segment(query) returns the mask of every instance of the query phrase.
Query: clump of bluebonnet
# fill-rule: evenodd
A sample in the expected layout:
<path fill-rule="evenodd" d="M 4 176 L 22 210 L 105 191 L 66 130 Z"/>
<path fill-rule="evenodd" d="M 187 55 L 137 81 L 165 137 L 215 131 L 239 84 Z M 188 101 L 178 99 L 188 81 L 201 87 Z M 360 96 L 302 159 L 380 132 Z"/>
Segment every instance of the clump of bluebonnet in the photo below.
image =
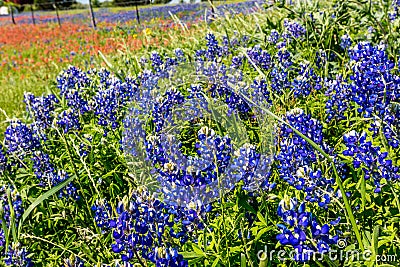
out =
<path fill-rule="evenodd" d="M 72 66 L 67 69 L 60 73 L 60 74 L 57 78 L 57 86 L 60 91 L 60 96 L 66 100 L 68 106 L 73 109 L 74 112 L 77 112 L 82 115 L 89 111 L 90 108 L 87 97 L 87 92 L 92 80 L 88 77 L 88 73 L 85 72 L 75 67 Z"/>
<path fill-rule="evenodd" d="M 393 73 L 395 63 L 387 57 L 384 46 L 375 46 L 366 42 L 357 44 L 349 53 L 353 66 L 353 74 L 350 78 L 352 81 L 351 87 L 353 96 L 353 100 L 357 103 L 359 107 L 357 111 L 365 117 L 373 119 L 370 130 L 374 132 L 374 136 L 383 131 L 391 146 L 398 147 L 399 141 L 396 131 L 392 131 L 399 126 L 397 114 L 399 114 L 398 107 L 398 103 L 400 99 L 400 77 Z M 383 120 L 384 125 L 380 124 Z"/>
<path fill-rule="evenodd" d="M 328 116 L 326 121 L 330 121 L 334 119 L 338 120 L 342 120 L 346 119 L 346 111 L 349 111 L 354 105 L 352 101 L 352 92 L 351 87 L 348 83 L 344 82 L 342 76 L 337 76 L 336 79 L 331 79 L 333 80 L 327 79 L 325 82 L 325 86 L 327 89 L 325 93 L 329 98 L 326 102 L 326 112 Z"/>
<path fill-rule="evenodd" d="M 394 71 L 395 63 L 387 57 L 385 45 L 375 46 L 367 42 L 362 42 L 357 44 L 351 49 L 349 49 L 350 63 L 352 70 L 350 77 L 350 81 L 345 80 L 339 76 L 334 80 L 327 80 L 325 84 L 328 89 L 325 94 L 330 97 L 326 103 L 326 111 L 328 115 L 328 121 L 333 119 L 342 120 L 346 119 L 346 113 L 357 106 L 357 112 L 365 118 L 371 119 L 369 130 L 373 133 L 375 137 L 382 133 L 391 147 L 398 148 L 400 140 L 398 133 L 400 126 L 398 103 L 400 99 L 400 78 Z"/>
<path fill-rule="evenodd" d="M 178 48 L 174 50 L 174 53 L 176 57 L 178 62 L 185 62 L 186 60 L 185 56 L 184 58 L 184 53 L 182 49 L 180 48 Z"/>
<path fill-rule="evenodd" d="M 102 230 L 102 233 L 105 233 L 113 227 L 115 226 L 115 220 L 111 222 L 112 211 L 111 207 L 107 200 L 103 199 L 101 200 L 96 200 L 96 203 L 91 207 L 92 211 L 94 211 L 94 218 L 98 227 Z"/>
<path fill-rule="evenodd" d="M 253 90 L 253 95 L 254 97 L 258 95 L 259 96 L 263 96 L 263 99 L 260 99 L 256 102 L 259 103 L 264 102 L 264 101 L 270 104 L 272 104 L 271 96 L 270 91 L 268 87 L 267 81 L 264 79 L 255 79 L 251 85 L 251 87 L 254 91 Z"/>
<path fill-rule="evenodd" d="M 382 152 L 380 146 L 373 146 L 372 142 L 367 140 L 366 132 L 360 133 L 353 130 L 343 136 L 344 142 L 347 148 L 343 151 L 343 155 L 351 157 L 354 169 L 362 171 L 366 180 L 373 180 L 375 187 L 375 193 L 379 193 L 382 189 L 381 180 L 384 178 L 387 182 L 394 181 L 399 181 L 400 175 L 399 167 L 394 165 L 392 160 L 388 156 L 388 152 Z"/>
<path fill-rule="evenodd" d="M 316 57 L 315 62 L 318 69 L 322 68 L 326 64 L 327 60 L 327 55 L 325 51 L 320 49 L 319 51 L 316 51 Z"/>
<path fill-rule="evenodd" d="M 104 127 L 110 126 L 114 131 L 119 125 L 119 123 L 122 118 L 120 116 L 120 108 L 126 105 L 127 102 L 130 101 L 136 89 L 136 83 L 131 79 L 127 77 L 125 82 L 123 82 L 118 78 L 103 70 L 96 74 L 101 77 L 100 84 L 98 87 L 98 89 L 93 98 L 93 110 L 98 122 L 98 124 Z"/>
<path fill-rule="evenodd" d="M 233 56 L 232 58 L 232 62 L 230 66 L 230 68 L 235 69 L 237 69 L 242 66 L 243 62 L 243 57 L 241 56 Z"/>
<path fill-rule="evenodd" d="M 393 0 L 392 2 L 393 12 L 389 14 L 389 17 L 392 21 L 399 17 L 400 11 L 400 1 L 398 0 Z"/>
<path fill-rule="evenodd" d="M 253 64 L 254 64 L 258 67 L 264 70 L 268 70 L 271 66 L 272 62 L 270 54 L 266 51 L 262 49 L 258 44 L 251 49 L 248 50 L 247 53 Z"/>
<path fill-rule="evenodd" d="M 27 154 L 34 150 L 38 149 L 40 146 L 40 141 L 37 135 L 36 136 L 30 125 L 25 124 L 19 120 L 11 121 L 5 132 L 5 138 L 4 143 L 7 154 L 10 156 L 23 160 Z"/>
<path fill-rule="evenodd" d="M 78 194 L 77 189 L 73 182 L 71 182 L 61 189 L 58 194 L 59 198 L 63 198 L 67 199 L 70 198 L 75 200 L 79 200 L 81 198 Z M 63 182 L 68 179 L 69 179 L 69 174 L 64 170 L 58 170 L 58 171 L 51 173 L 50 179 L 51 183 L 52 188 L 53 187 Z"/>
<path fill-rule="evenodd" d="M 289 79 L 289 73 L 293 64 L 292 60 L 292 56 L 290 52 L 284 48 L 281 48 L 275 56 L 275 60 L 276 64 L 274 64 L 272 69 L 270 73 L 271 79 L 270 85 L 272 89 L 275 93 L 280 94 L 291 87 L 291 83 Z"/>
<path fill-rule="evenodd" d="M 272 30 L 271 30 L 270 34 L 267 38 L 267 41 L 272 44 L 276 44 L 278 41 L 280 37 L 280 35 L 278 31 L 274 29 Z"/>
<path fill-rule="evenodd" d="M 222 49 L 217 40 L 214 34 L 210 33 L 206 35 L 207 47 L 206 54 L 205 52 L 206 58 L 210 61 L 214 61 L 218 59 L 218 58 L 222 56 Z"/>
<path fill-rule="evenodd" d="M 12 243 L 9 247 L 8 251 L 5 253 L 4 258 L 4 262 L 6 266 L 25 267 L 29 267 L 34 266 L 32 261 L 27 250 L 18 243 Z"/>
<path fill-rule="evenodd" d="M 0 210 L 1 208 L 0 217 L 0 223 L 5 223 L 7 228 L 11 227 L 11 223 L 15 224 L 14 227 L 17 227 L 20 219 L 24 211 L 22 199 L 19 193 L 14 189 L 4 186 L 0 186 Z M 29 266 L 33 266 L 31 260 L 28 256 L 28 251 L 18 243 L 11 243 L 6 252 L 6 246 L 5 233 L 2 227 L 0 230 L 0 255 L 3 259 L 6 266 L 22 266 L 26 267 Z M 12 221 L 11 213 L 13 212 L 14 216 Z M 12 206 L 10 207 L 9 202 Z"/>
<path fill-rule="evenodd" d="M 6 170 L 7 166 L 7 159 L 5 154 L 3 150 L 3 147 L 0 143 L 0 175 L 2 175 L 2 173 Z"/>
<path fill-rule="evenodd" d="M 73 109 L 72 108 L 68 108 L 60 113 L 58 116 L 57 125 L 62 129 L 64 134 L 66 134 L 72 130 L 81 130 L 82 126 L 79 118 L 79 114 Z"/>
<path fill-rule="evenodd" d="M 158 80 L 162 79 L 159 72 L 145 71 L 139 76 L 138 82 L 140 86 L 136 97 L 138 105 L 131 108 L 124 122 L 125 128 L 122 144 L 125 154 L 134 162 L 140 164 L 149 164 L 152 170 L 149 177 L 159 185 L 159 191 L 167 202 L 182 206 L 198 203 L 206 204 L 220 196 L 222 188 L 217 186 L 218 178 L 223 181 L 223 189 L 231 190 L 237 182 L 241 181 L 245 183 L 244 188 L 254 188 L 255 180 L 266 180 L 262 176 L 268 172 L 266 156 L 261 154 L 248 144 L 233 151 L 231 138 L 218 133 L 211 127 L 199 125 L 199 129 L 193 133 L 193 139 L 196 152 L 190 155 L 182 152 L 183 142 L 178 138 L 176 130 L 181 121 L 193 122 L 201 118 L 209 118 L 211 106 L 204 97 L 204 93 L 216 101 L 220 101 L 227 109 L 226 116 L 241 116 L 241 118 L 252 118 L 256 117 L 247 101 L 229 85 L 240 81 L 241 74 L 235 76 L 231 74 L 232 69 L 224 65 L 213 62 L 205 62 L 203 58 L 194 68 L 195 74 L 206 78 L 209 83 L 206 88 L 191 83 L 186 95 L 176 88 L 170 87 L 157 91 Z M 266 81 L 257 79 L 251 86 L 252 91 L 251 97 L 257 102 L 270 102 L 268 89 Z M 265 53 L 260 49 L 255 49 L 257 56 L 264 57 Z M 145 126 L 148 121 L 152 121 L 152 129 L 145 131 Z M 138 184 L 147 184 L 147 181 L 139 181 Z M 171 67 L 171 73 L 177 70 Z M 144 160 L 138 163 L 138 157 Z M 249 171 L 243 171 L 247 166 Z M 186 112 L 182 113 L 182 107 Z"/>
<path fill-rule="evenodd" d="M 348 34 L 346 34 L 342 36 L 341 39 L 340 47 L 345 50 L 349 48 L 352 44 L 351 38 L 350 38 Z"/>
<path fill-rule="evenodd" d="M 63 170 L 57 170 L 50 159 L 49 155 L 40 150 L 32 151 L 31 161 L 33 162 L 32 168 L 36 177 L 38 178 L 39 182 L 39 186 L 45 187 L 50 186 L 55 186 L 62 182 L 66 180 L 69 176 L 67 172 Z M 65 199 L 71 198 L 77 200 L 79 199 L 75 185 L 73 183 L 69 183 L 66 187 L 59 191 L 59 197 L 62 198 L 67 198 Z"/>
<path fill-rule="evenodd" d="M 331 177 L 325 177 L 322 170 L 313 166 L 317 161 L 322 160 L 322 156 L 305 140 L 291 130 L 286 124 L 281 124 L 279 134 L 279 152 L 276 156 L 280 177 L 298 190 L 304 191 L 306 201 L 315 202 L 321 207 L 327 208 L 328 204 L 330 203 L 333 192 L 334 179 Z M 323 148 L 328 149 L 323 141 L 322 125 L 319 121 L 312 119 L 310 115 L 305 114 L 303 110 L 299 109 L 294 109 L 286 114 L 286 119 L 289 124 Z"/>
<path fill-rule="evenodd" d="M 24 102 L 26 103 L 26 107 L 28 114 L 30 114 L 36 125 L 41 129 L 45 129 L 52 125 L 54 119 L 54 115 L 55 111 L 54 110 L 57 103 L 60 101 L 52 94 L 47 96 L 36 97 L 31 93 L 25 93 L 24 98 Z"/>
<path fill-rule="evenodd" d="M 294 250 L 293 260 L 300 262 L 306 262 L 312 259 L 314 254 L 327 254 L 339 240 L 339 235 L 333 232 L 332 226 L 340 222 L 340 217 L 328 224 L 320 224 L 317 217 L 313 215 L 313 213 L 306 211 L 306 206 L 304 202 L 300 203 L 296 198 L 290 198 L 289 205 L 283 199 L 279 204 L 277 211 L 278 216 L 282 218 L 283 224 L 277 225 L 281 232 L 276 237 L 280 244 L 286 246 L 291 246 Z"/>
<path fill-rule="evenodd" d="M 285 31 L 282 35 L 283 38 L 289 42 L 293 39 L 298 39 L 304 36 L 306 32 L 306 29 L 299 23 L 298 22 L 287 19 L 285 19 L 284 22 Z"/>
<path fill-rule="evenodd" d="M 12 207 L 14 214 L 14 219 L 16 223 L 22 215 L 24 211 L 22 200 L 21 196 L 20 195 L 17 191 L 7 187 L 3 185 L 3 186 L 0 187 L 0 202 L 2 209 L 2 216 L 1 220 L 5 220 L 6 224 L 9 228 L 11 220 L 11 208 L 9 204 L 10 202 L 12 203 Z M 3 231 L 3 229 L 0 230 L 1 231 Z"/>
<path fill-rule="evenodd" d="M 322 79 L 315 73 L 313 68 L 311 67 L 309 63 L 301 63 L 298 71 L 298 75 L 292 82 L 292 89 L 294 92 L 294 96 L 297 97 L 302 96 L 306 96 L 310 95 L 311 91 L 314 90 L 320 90 L 322 87 L 321 83 Z"/>
<path fill-rule="evenodd" d="M 204 225 L 199 219 L 202 214 L 211 210 L 210 205 L 201 210 L 183 209 L 167 205 L 145 192 L 135 194 L 119 203 L 117 209 L 118 216 L 113 220 L 109 214 L 110 210 L 104 202 L 99 205 L 95 205 L 93 209 L 96 214 L 96 219 L 98 226 L 105 230 L 112 229 L 112 234 L 114 241 L 112 248 L 113 252 L 121 255 L 121 260 L 126 263 L 147 260 L 152 262 L 158 266 L 188 266 L 188 262 L 179 254 L 174 241 L 183 244 L 187 242 L 189 235 L 193 234 L 194 229 L 203 229 Z"/>

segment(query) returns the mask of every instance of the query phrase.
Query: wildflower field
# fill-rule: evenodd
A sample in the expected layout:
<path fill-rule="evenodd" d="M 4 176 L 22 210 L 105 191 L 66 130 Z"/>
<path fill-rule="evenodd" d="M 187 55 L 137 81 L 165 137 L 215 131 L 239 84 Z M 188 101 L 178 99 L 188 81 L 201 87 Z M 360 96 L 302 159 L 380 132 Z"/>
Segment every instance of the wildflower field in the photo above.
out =
<path fill-rule="evenodd" d="M 43 20 L 35 25 L 23 13 L 16 18 L 16 26 L 0 18 L 0 117 L 1 121 L 0 166 L 0 266 L 258 266 L 400 266 L 400 90 L 399 51 L 400 1 L 339 1 L 294 1 L 209 3 L 141 8 L 142 21 L 139 25 L 130 10 L 117 13 L 104 11 L 95 30 L 81 14 L 66 14 L 61 29 L 51 15 L 42 15 Z"/>

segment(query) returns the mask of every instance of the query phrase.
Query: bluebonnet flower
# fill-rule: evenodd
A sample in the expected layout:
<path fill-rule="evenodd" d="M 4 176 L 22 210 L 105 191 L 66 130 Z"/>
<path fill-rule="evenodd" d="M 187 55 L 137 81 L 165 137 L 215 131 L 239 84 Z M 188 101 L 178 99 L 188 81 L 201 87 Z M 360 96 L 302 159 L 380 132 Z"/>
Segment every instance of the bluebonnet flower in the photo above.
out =
<path fill-rule="evenodd" d="M 298 39 L 304 36 L 306 32 L 306 29 L 299 23 L 295 21 L 290 21 L 292 20 L 285 19 L 284 21 L 284 25 L 286 32 L 285 31 L 282 35 L 282 37 L 288 41 L 290 41 L 292 38 L 297 39 Z"/>
<path fill-rule="evenodd" d="M 271 58 L 270 54 L 269 54 L 258 45 L 257 45 L 247 51 L 247 53 L 250 58 L 255 65 L 264 70 L 268 70 L 271 66 L 272 62 L 271 63 Z"/>
<path fill-rule="evenodd" d="M 64 187 L 60 190 L 58 194 L 59 198 L 66 198 L 66 199 L 70 198 L 74 200 L 79 200 L 80 198 L 78 194 L 77 193 L 77 189 L 74 184 L 71 182 Z M 57 172 L 53 172 L 51 175 L 50 180 L 53 187 L 66 180 L 70 177 L 69 176 L 67 172 L 63 170 L 58 170 Z"/>
<path fill-rule="evenodd" d="M 90 108 L 88 101 L 85 96 L 85 92 L 90 85 L 92 81 L 88 76 L 88 74 L 75 67 L 70 67 L 61 73 L 57 78 L 57 86 L 60 91 L 60 96 L 66 100 L 69 107 L 73 108 L 75 111 L 79 111 L 80 114 L 84 114 L 91 109 Z"/>
<path fill-rule="evenodd" d="M 400 98 L 400 77 L 392 73 L 395 65 L 393 61 L 389 60 L 385 52 L 385 47 L 381 46 L 373 46 L 369 43 L 359 43 L 349 52 L 353 65 L 353 74 L 350 78 L 352 81 L 351 87 L 353 96 L 353 100 L 360 107 L 356 110 L 366 118 L 373 118 L 370 129 L 376 135 L 382 130 L 380 121 L 386 118 L 385 125 L 383 130 L 388 138 L 389 144 L 396 147 L 398 138 L 392 138 L 393 134 L 390 134 L 392 128 L 396 128 L 396 106 Z"/>
<path fill-rule="evenodd" d="M 4 144 L 8 155 L 13 155 L 19 158 L 19 159 L 23 159 L 28 153 L 37 149 L 41 146 L 40 141 L 36 135 L 35 135 L 30 126 L 23 123 L 19 120 L 15 120 L 10 123 L 5 132 L 5 139 Z"/>
<path fill-rule="evenodd" d="M 48 186 L 53 187 L 57 185 L 67 179 L 68 179 L 68 175 L 65 171 L 61 170 L 57 170 L 53 164 L 48 154 L 44 153 L 43 151 L 38 149 L 39 150 L 33 150 L 31 154 L 32 168 L 35 175 L 39 181 L 39 186 L 44 187 Z M 75 200 L 80 199 L 76 192 L 77 190 L 73 183 L 71 182 L 59 192 L 59 197 L 62 198 L 64 197 L 68 199 L 70 197 Z"/>
<path fill-rule="evenodd" d="M 237 69 L 242 66 L 243 62 L 243 57 L 241 56 L 233 56 L 232 58 L 232 62 L 230 66 L 230 68 Z"/>
<path fill-rule="evenodd" d="M 11 219 L 11 208 L 9 204 L 10 201 L 12 204 L 12 208 L 14 212 L 14 218 L 16 223 L 18 224 L 18 220 L 22 215 L 24 211 L 21 195 L 14 189 L 13 188 L 9 188 L 4 185 L 0 187 L 0 200 L 2 208 L 2 217 L 0 220 L 5 220 L 7 227 L 10 225 Z M 9 202 L 9 197 L 7 194 L 7 188 L 10 192 L 10 195 L 11 199 Z"/>
<path fill-rule="evenodd" d="M 263 96 L 263 100 L 259 99 L 256 103 L 261 103 L 261 101 L 265 101 L 270 104 L 272 104 L 272 102 L 269 89 L 268 90 L 268 85 L 265 79 L 255 79 L 251 85 L 254 91 L 253 90 L 253 95 L 261 95 Z"/>
<path fill-rule="evenodd" d="M 121 80 L 111 75 L 107 75 L 107 77 L 103 78 L 100 82 L 100 87 L 93 98 L 93 109 L 98 121 L 98 124 L 104 126 L 111 126 L 112 129 L 116 129 L 119 125 L 120 118 L 119 113 L 120 108 L 124 106 L 132 97 L 136 89 L 136 85 L 134 81 L 128 78 L 126 82 L 121 82 Z"/>
<path fill-rule="evenodd" d="M 175 55 L 179 63 L 180 62 L 186 62 L 186 58 L 184 57 L 184 53 L 182 49 L 180 48 L 178 48 L 174 50 Z"/>
<path fill-rule="evenodd" d="M 399 16 L 400 12 L 400 0 L 393 0 L 392 3 L 392 5 L 394 12 L 393 12 L 389 14 L 389 18 L 393 21 L 394 20 Z"/>
<path fill-rule="evenodd" d="M 326 96 L 330 97 L 326 102 L 326 112 L 328 116 L 326 120 L 330 121 L 334 119 L 341 120 L 345 120 L 345 112 L 351 109 L 353 106 L 352 101 L 351 103 L 352 93 L 351 86 L 347 83 L 342 81 L 342 76 L 337 76 L 335 80 L 326 80 L 325 85 L 327 89 L 325 93 Z"/>
<path fill-rule="evenodd" d="M 244 181 L 242 189 L 252 192 L 255 191 L 257 186 L 253 184 L 258 182 L 257 175 L 260 175 L 260 169 L 264 169 L 261 166 L 266 162 L 268 162 L 267 158 L 261 157 L 260 153 L 257 152 L 255 145 L 250 144 L 246 143 L 236 151 L 232 163 L 228 168 L 228 175 L 233 178 L 234 182 Z M 264 184 L 265 189 L 271 189 L 272 186 L 268 184 Z"/>
<path fill-rule="evenodd" d="M 90 151 L 92 147 L 90 145 L 93 139 L 93 137 L 89 135 L 84 135 L 84 140 L 79 146 L 79 155 L 82 157 L 86 157 Z"/>
<path fill-rule="evenodd" d="M 175 89 L 171 89 L 166 92 L 162 97 L 158 98 L 156 103 L 154 104 L 153 117 L 153 122 L 156 128 L 155 131 L 158 132 L 161 130 L 165 120 L 168 120 L 172 114 L 171 113 L 173 106 L 180 104 L 184 101 L 184 97 L 181 92 Z"/>
<path fill-rule="evenodd" d="M 45 129 L 50 126 L 51 126 L 54 118 L 54 113 L 55 105 L 59 102 L 57 98 L 53 95 L 43 96 L 39 97 L 35 97 L 32 93 L 24 93 L 24 101 L 26 104 L 26 108 L 28 112 L 32 117 L 34 119 L 34 123 L 40 128 Z"/>
<path fill-rule="evenodd" d="M 62 113 L 60 113 L 58 117 L 57 124 L 58 125 L 63 129 L 64 135 L 72 130 L 81 130 L 81 124 L 79 118 L 79 116 L 75 110 L 71 108 L 67 108 L 69 109 L 62 111 Z"/>
<path fill-rule="evenodd" d="M 298 76 L 294 79 L 292 83 L 292 87 L 294 92 L 294 96 L 296 97 L 303 96 L 308 96 L 314 88 L 315 91 L 316 90 L 320 90 L 322 86 L 321 85 L 321 77 L 320 77 L 314 73 L 314 69 L 311 67 L 309 63 L 302 63 L 298 72 Z"/>
<path fill-rule="evenodd" d="M 50 159 L 49 155 L 39 150 L 32 152 L 32 156 L 31 159 L 33 163 L 33 164 L 32 168 L 35 175 L 39 180 L 40 181 L 39 185 L 45 187 L 43 186 L 48 186 L 51 182 L 50 180 L 54 171 L 54 167 L 50 160 Z"/>
<path fill-rule="evenodd" d="M 278 31 L 274 29 L 272 30 L 271 30 L 270 34 L 267 38 L 267 41 L 272 44 L 276 44 L 280 37 L 280 35 Z"/>
<path fill-rule="evenodd" d="M 295 252 L 293 260 L 301 262 L 309 261 L 314 253 L 325 253 L 329 252 L 333 245 L 337 244 L 339 237 L 340 236 L 332 234 L 332 228 L 327 224 L 322 225 L 318 223 L 317 218 L 310 212 L 306 212 L 306 207 L 304 202 L 299 204 L 296 198 L 291 198 L 289 206 L 288 206 L 283 199 L 279 204 L 277 211 L 278 216 L 281 217 L 284 224 L 278 224 L 277 226 L 282 232 L 276 236 L 277 240 L 284 246 L 291 246 L 294 248 Z M 339 222 L 341 218 L 339 218 L 330 224 L 333 225 Z"/>
<path fill-rule="evenodd" d="M 181 254 L 179 254 L 177 249 L 175 248 L 167 247 L 165 248 L 157 248 L 157 250 L 154 255 L 155 260 L 156 264 L 156 267 L 164 267 L 168 266 L 175 267 L 183 267 L 188 266 L 188 264 Z"/>
<path fill-rule="evenodd" d="M 102 233 L 105 233 L 113 227 L 115 226 L 115 220 L 112 221 L 111 216 L 112 216 L 112 212 L 111 207 L 107 200 L 103 199 L 104 200 L 96 200 L 96 203 L 92 206 L 91 210 L 95 212 L 94 218 L 98 227 L 102 230 Z"/>
<path fill-rule="evenodd" d="M 232 149 L 230 139 L 226 137 L 221 137 L 215 134 L 215 132 L 207 127 L 202 127 L 198 133 L 198 141 L 195 146 L 196 146 L 198 157 L 196 158 L 190 157 L 185 160 L 179 149 L 181 144 L 175 141 L 172 136 L 164 136 L 162 135 L 158 138 L 149 138 L 146 149 L 148 153 L 148 157 L 153 160 L 153 164 L 157 164 L 156 170 L 158 174 L 157 180 L 158 180 L 164 193 L 164 198 L 170 202 L 179 205 L 190 205 L 197 199 L 201 202 L 214 198 L 213 194 L 219 195 L 219 191 L 213 192 L 218 188 L 214 188 L 213 184 L 217 183 L 218 174 L 223 174 L 230 162 L 230 155 Z M 210 189 L 207 194 L 204 190 L 207 185 Z M 186 201 L 186 203 L 181 202 Z"/>
<path fill-rule="evenodd" d="M 385 52 L 384 47 L 380 46 L 373 46 L 369 43 L 360 43 L 348 52 L 353 64 L 353 74 L 350 78 L 353 82 L 352 84 L 353 100 L 360 106 L 358 110 L 361 113 L 367 118 L 375 114 L 379 116 L 383 114 L 387 106 L 393 101 L 395 101 L 400 98 L 400 91 L 399 87 L 400 83 L 400 78 L 391 73 L 395 65 L 393 61 L 389 60 Z"/>
<path fill-rule="evenodd" d="M 349 48 L 352 44 L 352 42 L 348 34 L 346 34 L 342 36 L 341 39 L 340 47 L 345 50 Z"/>
<path fill-rule="evenodd" d="M 335 182 L 333 178 L 328 178 L 324 177 L 320 169 L 313 170 L 313 164 L 317 162 L 318 158 L 323 159 L 308 142 L 293 132 L 294 131 L 283 123 L 280 127 L 280 135 L 281 139 L 279 145 L 280 149 L 276 157 L 279 163 L 278 168 L 280 177 L 298 190 L 302 191 L 306 194 L 305 201 L 316 202 L 322 207 L 326 208 L 330 201 L 333 190 L 332 186 Z M 316 120 L 312 119 L 310 115 L 306 115 L 302 109 L 295 109 L 287 113 L 286 118 L 289 124 L 306 136 L 325 149 L 327 149 L 326 145 L 323 143 L 322 124 Z"/>
<path fill-rule="evenodd" d="M 325 83 L 328 88 L 326 95 L 331 96 L 326 105 L 328 116 L 328 121 L 334 118 L 339 119 L 345 119 L 345 113 L 353 108 L 357 104 L 359 113 L 366 118 L 371 118 L 372 122 L 369 129 L 376 136 L 382 131 L 390 146 L 397 148 L 399 140 L 396 131 L 398 127 L 398 122 L 397 118 L 398 110 L 395 103 L 400 99 L 400 77 L 394 74 L 393 71 L 395 65 L 393 61 L 389 60 L 385 52 L 385 47 L 381 46 L 374 46 L 366 41 L 358 44 L 352 49 L 349 50 L 353 73 L 350 77 L 351 82 L 343 81 L 341 77 L 337 77 L 336 80 L 329 80 Z"/>
<path fill-rule="evenodd" d="M 39 179 L 39 186 L 45 187 L 50 186 L 54 187 L 68 178 L 68 174 L 64 171 L 57 170 L 52 163 L 50 159 L 49 155 L 39 150 L 32 152 L 32 157 L 31 159 L 33 163 L 33 167 L 32 168 L 36 177 Z M 67 198 L 71 197 L 72 199 L 76 200 L 80 199 L 76 192 L 77 190 L 73 183 L 69 183 L 66 187 L 59 191 L 59 197 L 62 198 L 64 197 Z"/>
<path fill-rule="evenodd" d="M 231 52 L 229 51 L 231 44 L 230 46 L 229 38 L 227 36 L 223 36 L 222 43 L 221 52 L 221 56 L 225 57 Z"/>
<path fill-rule="evenodd" d="M 163 61 L 159 53 L 155 51 L 154 50 L 151 54 L 150 59 L 153 67 L 157 72 L 161 70 L 160 69 L 164 62 Z"/>
<path fill-rule="evenodd" d="M 344 141 L 346 148 L 343 152 L 343 156 L 348 156 L 352 158 L 353 166 L 356 170 L 362 170 L 364 174 L 365 179 L 372 179 L 376 188 L 374 192 L 378 193 L 382 190 L 381 182 L 382 177 L 388 181 L 398 181 L 400 178 L 400 174 L 399 167 L 393 165 L 393 161 L 388 158 L 388 152 L 382 152 L 380 146 L 373 146 L 371 141 L 367 141 L 367 136 L 365 132 L 359 133 L 353 130 L 343 136 Z"/>
<path fill-rule="evenodd" d="M 278 49 L 281 49 L 286 48 L 287 44 L 287 42 L 285 41 L 280 41 L 282 42 L 278 42 L 276 45 L 277 50 Z"/>
<path fill-rule="evenodd" d="M 205 52 L 206 58 L 210 61 L 214 61 L 218 58 L 222 56 L 222 49 L 217 40 L 214 34 L 210 33 L 206 35 L 207 47 L 206 54 Z"/>
<path fill-rule="evenodd" d="M 400 107 L 396 104 L 393 108 L 388 108 L 385 110 L 385 114 L 382 121 L 383 126 L 381 126 L 383 135 L 385 136 L 387 140 L 389 145 L 394 148 L 399 148 L 400 144 Z M 373 129 L 374 130 L 379 129 L 381 125 L 378 125 L 379 121 L 377 120 L 372 124 L 371 125 Z"/>
<path fill-rule="evenodd" d="M 170 234 L 174 238 L 181 238 L 187 235 L 185 231 L 176 233 L 173 229 L 179 229 L 178 221 L 184 226 L 182 213 L 176 210 L 151 197 L 147 193 L 143 192 L 142 193 L 133 195 L 128 203 L 119 202 L 117 210 L 119 218 L 110 225 L 114 230 L 112 235 L 114 240 L 112 247 L 113 252 L 120 254 L 123 262 L 129 262 L 136 258 L 149 260 L 158 266 L 187 266 L 187 263 L 168 240 L 167 236 Z M 184 231 L 184 227 L 180 228 Z"/>
<path fill-rule="evenodd" d="M 6 266 L 10 266 L 29 267 L 34 266 L 29 254 L 24 247 L 23 247 L 18 243 L 14 243 L 9 246 L 9 250 L 5 253 L 4 257 L 4 261 L 6 265 Z"/>
<path fill-rule="evenodd" d="M 206 50 L 202 49 L 198 49 L 200 50 L 196 50 L 195 55 L 196 60 L 198 61 L 202 61 L 204 60 L 203 56 L 204 57 L 206 53 Z"/>
<path fill-rule="evenodd" d="M 0 175 L 6 170 L 7 166 L 7 159 L 5 154 L 3 150 L 3 147 L 0 143 Z"/>
<path fill-rule="evenodd" d="M 278 94 L 280 94 L 287 89 L 291 88 L 291 83 L 289 80 L 288 74 L 293 63 L 292 64 L 291 56 L 290 52 L 285 49 L 280 49 L 276 55 L 275 56 L 276 60 L 278 63 L 274 65 L 270 73 L 271 78 L 271 82 L 270 85 L 273 91 L 277 93 Z"/>

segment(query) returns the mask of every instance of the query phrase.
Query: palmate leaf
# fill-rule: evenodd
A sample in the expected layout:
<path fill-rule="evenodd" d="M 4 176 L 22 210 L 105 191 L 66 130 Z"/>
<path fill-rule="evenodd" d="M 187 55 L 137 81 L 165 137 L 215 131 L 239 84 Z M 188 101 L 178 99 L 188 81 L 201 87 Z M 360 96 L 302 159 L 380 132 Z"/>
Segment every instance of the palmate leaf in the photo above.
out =
<path fill-rule="evenodd" d="M 28 218 L 31 212 L 39 205 L 47 199 L 62 189 L 71 182 L 73 181 L 76 176 L 75 175 L 71 175 L 71 177 L 60 183 L 41 195 L 33 202 L 31 204 L 25 211 L 22 216 L 21 219 L 18 230 L 18 235 L 19 235 L 24 221 Z"/>

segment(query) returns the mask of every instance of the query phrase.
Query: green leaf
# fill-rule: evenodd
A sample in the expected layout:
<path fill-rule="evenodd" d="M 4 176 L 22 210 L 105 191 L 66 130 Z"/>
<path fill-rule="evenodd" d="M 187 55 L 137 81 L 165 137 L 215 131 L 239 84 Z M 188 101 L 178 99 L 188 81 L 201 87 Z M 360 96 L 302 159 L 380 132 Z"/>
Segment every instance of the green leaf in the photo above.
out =
<path fill-rule="evenodd" d="M 266 226 L 267 226 L 267 223 L 264 217 L 260 212 L 257 212 L 257 216 L 260 221 Z"/>
<path fill-rule="evenodd" d="M 376 255 L 377 253 L 378 255 L 378 243 L 379 239 L 378 241 L 379 235 L 379 225 L 376 225 L 373 230 L 373 234 L 372 243 L 371 241 L 373 249 Z"/>
<path fill-rule="evenodd" d="M 244 254 L 241 254 L 241 262 L 240 267 L 246 267 L 246 258 Z"/>
<path fill-rule="evenodd" d="M 255 209 L 248 204 L 247 201 L 246 201 L 242 199 L 240 199 L 238 203 L 248 211 L 252 212 L 252 213 L 256 214 L 256 213 Z"/>
<path fill-rule="evenodd" d="M 264 228 L 263 228 L 258 232 L 256 237 L 255 240 L 256 242 L 261 238 L 263 234 L 273 229 L 271 228 L 273 227 L 266 227 Z"/>
<path fill-rule="evenodd" d="M 197 244 L 193 243 L 192 242 L 192 247 L 194 252 L 197 254 L 201 255 L 205 257 L 206 255 L 204 251 L 202 250 L 201 249 Z"/>
<path fill-rule="evenodd" d="M 75 175 L 71 175 L 71 177 L 52 188 L 37 198 L 25 211 L 21 218 L 19 229 L 18 233 L 20 233 L 20 229 L 22 228 L 23 223 L 28 217 L 33 210 L 39 205 L 51 196 L 53 195 L 73 181 L 76 176 Z"/>
<path fill-rule="evenodd" d="M 203 258 L 204 256 L 205 255 L 199 254 L 198 254 L 195 252 L 180 252 L 180 253 L 184 258 L 185 259 Z"/>
<path fill-rule="evenodd" d="M 211 267 L 213 267 L 217 266 L 218 262 L 219 264 L 220 256 L 218 256 L 214 261 Z"/>

